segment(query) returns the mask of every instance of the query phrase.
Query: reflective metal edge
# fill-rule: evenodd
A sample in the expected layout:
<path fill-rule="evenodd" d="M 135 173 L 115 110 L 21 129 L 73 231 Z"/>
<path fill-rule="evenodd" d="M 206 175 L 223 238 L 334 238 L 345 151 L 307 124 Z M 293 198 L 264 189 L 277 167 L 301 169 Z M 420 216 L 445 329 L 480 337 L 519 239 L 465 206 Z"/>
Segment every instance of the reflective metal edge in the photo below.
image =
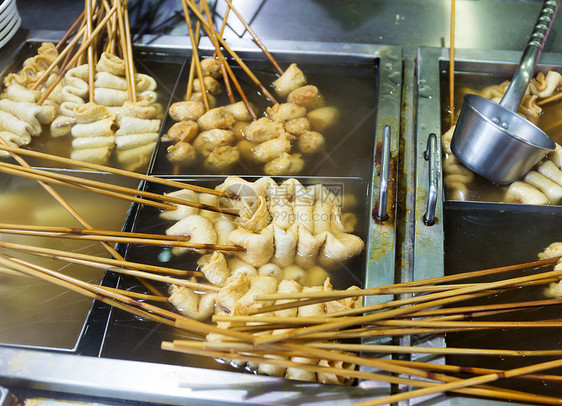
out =
<path fill-rule="evenodd" d="M 10 406 L 13 404 L 13 400 L 14 400 L 8 389 L 0 386 L 0 406 Z"/>
<path fill-rule="evenodd" d="M 139 362 L 50 353 L 30 350 L 16 350 L 0 346 L 0 384 L 13 387 L 23 387 L 47 391 L 65 393 L 84 396 L 90 400 L 95 397 L 164 404 L 184 405 L 188 402 L 199 405 L 236 404 L 254 405 L 281 404 L 294 404 L 298 400 L 298 404 L 315 404 L 348 405 L 377 396 L 386 395 L 388 391 L 379 388 L 369 389 L 361 386 L 345 387 L 293 381 L 277 378 L 248 374 Z"/>
<path fill-rule="evenodd" d="M 424 157 L 430 133 L 437 134 L 437 177 L 441 179 L 441 144 L 439 68 L 439 62 L 441 55 L 447 51 L 435 48 L 422 48 L 418 50 L 417 83 L 417 112 L 416 135 L 416 177 L 415 184 L 416 196 L 415 200 L 414 257 L 412 279 L 416 280 L 440 276 L 443 274 L 443 251 L 444 247 L 443 234 L 443 215 L 442 198 L 437 199 L 435 210 L 436 222 L 432 225 L 426 225 L 424 220 L 429 190 L 429 163 Z M 441 182 L 439 182 L 437 195 L 442 196 Z"/>
<path fill-rule="evenodd" d="M 389 218 L 382 222 L 375 219 L 376 208 L 379 198 L 380 173 L 376 171 L 376 165 L 373 171 L 371 205 L 369 213 L 371 213 L 370 220 L 367 260 L 366 286 L 371 287 L 392 284 L 396 282 L 395 275 L 397 235 L 396 231 L 397 223 L 397 195 L 399 176 L 398 172 L 400 129 L 400 118 L 402 94 L 403 64 L 402 49 L 398 47 L 378 47 L 374 54 L 380 58 L 379 72 L 380 76 L 377 103 L 375 139 L 375 151 L 382 148 L 383 129 L 387 124 L 390 128 L 390 142 L 391 174 L 394 173 L 394 184 L 388 191 L 388 197 L 390 208 L 387 213 Z M 371 297 L 366 301 L 367 305 L 387 300 L 386 296 Z"/>

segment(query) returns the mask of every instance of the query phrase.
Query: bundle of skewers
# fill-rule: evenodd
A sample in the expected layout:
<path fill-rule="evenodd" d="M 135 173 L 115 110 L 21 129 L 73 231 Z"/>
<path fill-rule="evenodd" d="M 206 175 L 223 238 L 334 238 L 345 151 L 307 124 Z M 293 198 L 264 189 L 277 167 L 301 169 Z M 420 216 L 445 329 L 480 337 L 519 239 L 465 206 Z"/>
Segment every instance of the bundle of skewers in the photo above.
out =
<path fill-rule="evenodd" d="M 39 48 L 36 55 L 27 59 L 19 72 L 11 73 L 4 78 L 4 88 L 0 97 L 0 113 L 2 120 L 0 137 L 10 146 L 24 147 L 44 131 L 52 138 L 71 135 L 70 157 L 77 160 L 106 164 L 112 159 L 119 166 L 134 171 L 146 165 L 156 144 L 161 121 L 162 109 L 157 100 L 155 79 L 148 75 L 137 72 L 134 63 L 126 3 L 119 0 L 101 2 L 86 0 L 84 11 L 57 44 L 43 43 Z"/>
<path fill-rule="evenodd" d="M 23 244 L 0 242 L 0 272 L 37 278 L 111 305 L 139 317 L 183 330 L 195 338 L 162 342 L 162 349 L 217 358 L 262 374 L 300 380 L 348 385 L 358 380 L 373 380 L 417 389 L 360 403 L 364 405 L 386 404 L 410 398 L 445 392 L 546 404 L 561 404 L 559 398 L 486 385 L 499 379 L 518 379 L 562 383 L 560 375 L 546 373 L 562 366 L 561 349 L 440 348 L 417 346 L 399 346 L 367 343 L 368 339 L 462 332 L 469 333 L 499 329 L 516 333 L 520 328 L 549 329 L 562 327 L 562 320 L 506 321 L 487 318 L 510 314 L 521 314 L 526 310 L 561 305 L 559 280 L 562 273 L 559 245 L 553 246 L 543 254 L 546 258 L 529 263 L 367 289 L 352 286 L 344 290 L 334 290 L 327 273 L 311 281 L 294 269 L 310 273 L 318 261 L 327 267 L 359 254 L 364 247 L 336 204 L 315 206 L 319 187 L 309 189 L 292 179 L 284 189 L 267 177 L 253 183 L 227 177 L 220 190 L 196 186 L 100 165 L 104 160 L 81 161 L 20 149 L 18 145 L 0 145 L 0 150 L 13 157 L 19 165 L 0 164 L 0 172 L 37 180 L 84 228 L 0 224 L 0 233 L 100 242 L 113 258 L 107 258 Z M 26 73 L 34 81 L 25 85 L 13 80 L 24 93 L 42 88 L 30 103 L 46 103 L 59 81 L 63 80 L 87 49 L 95 61 L 93 42 L 104 28 L 109 38 L 99 62 L 122 69 L 130 104 L 150 107 L 150 99 L 136 98 L 135 74 L 126 33 L 126 11 L 118 1 L 108 4 L 102 1 L 98 9 L 87 3 L 84 16 L 76 22 L 75 45 L 82 37 L 82 45 L 55 77 L 50 73 Z M 170 231 L 165 235 L 94 229 L 51 185 L 71 187 L 87 193 L 97 193 L 157 209 L 171 221 L 194 225 L 190 233 Z M 148 292 L 136 292 L 92 284 L 19 258 L 16 253 L 25 253 L 134 277 L 141 281 Z M 177 189 L 177 193 L 159 194 L 88 180 L 79 177 L 31 168 L 21 156 L 31 156 L 86 169 L 110 173 Z M 137 244 L 192 251 L 202 256 L 199 269 L 179 269 L 128 261 L 113 248 L 112 243 Z M 504 370 L 381 358 L 402 352 L 444 356 L 448 354 L 517 357 L 529 362 L 526 366 Z M 90 102 L 77 104 L 65 119 L 71 131 L 81 124 L 93 124 L 79 114 L 91 108 L 99 122 L 131 110 L 133 106 L 113 110 L 96 100 L 95 84 L 88 87 Z M 473 306 L 461 302 L 541 286 L 554 298 Z M 283 222 L 292 216 L 272 216 L 288 208 L 328 214 L 324 223 Z M 481 282 L 474 280 L 524 269 L 535 269 L 528 275 Z M 406 295 L 410 296 L 365 306 L 362 298 L 378 295 Z M 192 0 L 182 2 L 192 10 L 205 30 L 212 26 Z M 216 35 L 218 67 L 229 71 L 218 52 L 228 47 Z M 201 101 L 210 113 L 204 77 L 200 75 Z M 214 227 L 215 239 L 200 238 L 206 221 Z M 120 125 L 138 123 L 124 118 L 152 120 L 132 114 L 122 116 Z M 42 76 L 51 76 L 52 84 L 32 89 Z M 540 356 L 553 359 L 539 364 L 527 360 Z M 54 61 L 64 55 L 40 51 Z M 110 25 L 124 34 L 117 36 L 105 28 Z M 88 82 L 94 69 L 88 57 Z M 284 199 L 281 205 L 272 204 L 273 197 Z M 123 60 L 112 53 L 120 46 Z M 170 287 L 163 293 L 154 283 Z M 553 270 L 541 271 L 540 267 L 556 265 Z M 52 63 L 40 65 L 43 72 L 48 70 Z M 250 189 L 253 193 L 250 199 L 242 191 Z M 219 225 L 227 238 L 219 238 Z M 253 107 L 243 102 L 249 115 Z"/>
<path fill-rule="evenodd" d="M 562 377 L 551 371 L 562 366 L 562 351 L 558 348 L 529 350 L 498 348 L 444 348 L 368 343 L 369 339 L 376 338 L 476 332 L 499 330 L 517 335 L 523 329 L 558 330 L 562 325 L 561 319 L 508 321 L 501 315 L 522 315 L 529 310 L 560 306 L 562 265 L 560 261 L 562 243 L 555 243 L 539 255 L 539 261 L 366 289 L 352 287 L 346 290 L 334 290 L 328 280 L 321 285 L 306 288 L 295 281 L 282 280 L 272 289 L 263 289 L 265 278 L 252 280 L 244 291 L 243 284 L 216 286 L 203 271 L 169 268 L 12 243 L 2 242 L 1 271 L 39 278 L 111 305 L 135 315 L 188 332 L 194 339 L 162 342 L 162 349 L 220 359 L 268 375 L 336 384 L 350 384 L 357 380 L 371 380 L 418 388 L 360 403 L 364 405 L 379 405 L 444 392 L 543 404 L 560 404 L 560 397 L 490 386 L 491 381 L 516 379 L 560 384 Z M 214 323 L 207 323 L 166 308 L 163 304 L 168 301 L 178 307 L 197 313 L 210 305 L 190 295 L 184 296 L 174 293 L 168 298 L 155 294 L 136 293 L 91 284 L 17 258 L 12 252 L 20 252 L 57 259 L 66 263 L 77 263 L 172 285 L 178 289 L 190 289 L 199 298 L 213 296 L 236 301 L 237 305 L 228 310 L 223 301 L 222 311 L 209 313 Z M 0 224 L 1 233 L 46 236 L 112 242 L 237 252 L 240 246 L 190 244 L 188 237 L 124 233 L 101 230 Z M 525 365 L 507 370 L 385 358 L 390 354 L 405 354 L 519 357 Z M 538 287 L 546 293 L 544 299 L 467 306 L 464 302 L 510 292 L 532 290 Z M 362 298 L 376 295 L 408 295 L 368 306 L 362 306 Z M 533 363 L 533 357 L 548 357 L 547 361 Z M 515 276 L 509 273 L 527 270 L 525 276 Z M 146 177 L 147 181 L 170 182 L 162 179 Z M 200 193 L 214 193 L 212 189 L 201 189 Z M 11 153 L 18 150 L 2 147 Z"/>
<path fill-rule="evenodd" d="M 168 147 L 168 160 L 182 166 L 201 164 L 205 170 L 217 173 L 226 173 L 239 162 L 244 167 L 250 166 L 268 175 L 294 175 L 302 172 L 307 158 L 325 153 L 326 139 L 322 133 L 334 125 L 339 117 L 339 109 L 328 105 L 317 87 L 307 83 L 307 78 L 294 62 L 284 71 L 255 33 L 232 4 L 231 0 L 226 0 L 227 10 L 220 27 L 216 27 L 206 2 L 200 2 L 199 7 L 194 0 L 181 0 L 192 48 L 191 62 L 185 100 L 172 104 L 169 111 L 170 117 L 177 122 L 169 128 L 164 140 L 174 143 Z M 234 14 L 245 27 L 272 65 L 279 77 L 269 86 L 264 85 L 246 64 L 222 37 L 229 14 Z M 228 56 L 236 63 L 265 98 L 269 105 L 261 116 L 256 106 L 249 99 L 230 65 Z M 209 37 L 215 50 L 214 55 L 206 58 L 201 57 L 198 50 L 201 29 Z M 222 88 L 220 81 L 224 83 L 228 98 L 220 107 Z M 190 16 L 194 16 L 197 21 L 194 29 Z"/>
<path fill-rule="evenodd" d="M 559 404 L 559 398 L 485 385 L 499 379 L 515 378 L 560 383 L 561 377 L 543 372 L 562 366 L 559 349 L 447 348 L 350 343 L 371 338 L 486 331 L 499 329 L 517 334 L 521 328 L 545 329 L 560 328 L 562 322 L 558 319 L 515 321 L 481 319 L 506 314 L 522 314 L 526 310 L 561 305 L 561 298 L 479 305 L 462 305 L 463 301 L 540 286 L 547 287 L 549 294 L 559 297 L 562 265 L 558 263 L 553 270 L 540 271 L 540 267 L 551 266 L 559 262 L 560 244 L 554 244 L 541 254 L 541 261 L 368 289 L 352 287 L 346 290 L 333 290 L 329 280 L 317 285 L 305 287 L 294 280 L 279 280 L 267 275 L 235 275 L 233 284 L 218 285 L 202 268 L 191 270 L 169 268 L 126 261 L 117 255 L 112 259 L 19 244 L 3 242 L 0 260 L 2 271 L 36 277 L 109 304 L 132 314 L 188 332 L 194 339 L 162 342 L 163 349 L 217 358 L 268 375 L 349 385 L 356 380 L 373 380 L 421 388 L 363 403 L 368 404 L 384 404 L 413 397 L 449 391 L 472 395 L 548 404 Z M 172 247 L 195 250 L 214 250 L 221 253 L 244 252 L 244 247 L 233 244 L 216 245 L 193 243 L 190 237 L 105 231 L 88 228 L 45 227 L 1 224 L 1 233 L 99 241 L 106 245 L 115 242 Z M 169 297 L 154 289 L 148 293 L 138 293 L 91 284 L 12 256 L 13 251 L 53 258 L 68 263 L 77 263 L 173 286 Z M 528 362 L 526 366 L 505 370 L 378 358 L 390 354 L 400 354 L 404 352 L 445 356 L 449 354 L 518 357 Z M 235 201 L 237 197 L 228 191 L 217 191 L 93 164 L 71 162 L 91 169 L 112 171 L 117 174 L 208 194 L 217 194 Z M 362 305 L 362 297 L 388 294 L 413 296 L 367 306 Z M 209 211 L 221 212 L 221 207 L 172 198 L 165 205 L 190 206 Z M 523 269 L 536 270 L 525 276 L 505 277 L 492 282 L 474 282 L 479 278 L 501 275 Z M 4 146 L 0 148 L 11 153 L 28 154 L 61 161 L 69 159 Z M 555 359 L 533 365 L 531 359 L 539 356 Z M 205 317 L 197 318 L 208 309 L 213 323 L 204 322 Z M 89 191 L 103 185 L 79 185 Z M 175 305 L 176 311 L 166 308 L 166 302 Z M 78 180 L 57 180 L 69 184 Z M 45 175 L 40 182 L 52 181 Z M 140 196 L 136 199 L 148 200 L 149 196 Z M 172 210 L 168 207 L 157 206 L 161 210 Z M 472 374 L 476 376 L 467 378 L 461 374 Z"/>

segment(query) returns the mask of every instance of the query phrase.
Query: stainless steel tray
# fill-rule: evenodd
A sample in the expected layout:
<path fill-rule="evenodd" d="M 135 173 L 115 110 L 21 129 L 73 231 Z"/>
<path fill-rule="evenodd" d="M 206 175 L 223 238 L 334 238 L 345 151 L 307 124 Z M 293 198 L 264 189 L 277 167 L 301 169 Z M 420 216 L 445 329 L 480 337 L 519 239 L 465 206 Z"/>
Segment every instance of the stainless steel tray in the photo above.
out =
<path fill-rule="evenodd" d="M 21 385 L 44 390 L 55 390 L 74 394 L 161 403 L 182 404 L 193 402 L 200 404 L 286 404 L 294 402 L 302 404 L 324 401 L 336 405 L 347 405 L 389 392 L 388 386 L 368 381 L 353 387 L 328 387 L 324 385 L 295 382 L 274 378 L 184 366 L 170 365 L 175 363 L 186 364 L 182 361 L 163 362 L 160 354 L 154 358 L 147 354 L 141 356 L 133 351 L 130 357 L 123 352 L 107 354 L 114 344 L 127 345 L 126 339 L 134 339 L 137 346 L 151 345 L 151 336 L 155 333 L 153 343 L 157 346 L 161 326 L 154 326 L 151 331 L 141 329 L 147 324 L 139 321 L 131 327 L 129 338 L 107 335 L 100 357 L 53 354 L 27 349 L 13 349 L 0 346 L 0 367 L 0 382 L 17 382 Z M 310 42 L 284 42 L 268 41 L 269 51 L 287 58 L 314 60 L 316 65 L 342 65 L 348 69 L 358 64 L 362 72 L 369 67 L 369 89 L 375 84 L 377 95 L 376 110 L 368 115 L 369 130 L 361 134 L 360 147 L 370 146 L 360 153 L 361 161 L 357 164 L 363 168 L 357 176 L 350 169 L 340 181 L 357 186 L 357 197 L 361 202 L 363 222 L 362 233 L 366 239 L 367 249 L 359 260 L 363 266 L 358 270 L 366 287 L 393 283 L 395 279 L 397 162 L 399 153 L 399 142 L 402 72 L 402 54 L 400 48 L 362 44 L 329 44 Z M 384 125 L 389 125 L 392 133 L 390 148 L 392 180 L 389 192 L 388 219 L 384 221 L 375 220 L 372 214 L 378 203 L 380 175 L 381 136 Z M 149 44 L 151 51 L 168 55 L 188 54 L 187 40 L 159 38 Z M 255 55 L 256 47 L 243 41 L 232 45 L 243 56 Z M 181 177 L 199 182 L 209 182 L 209 176 Z M 130 214 L 128 222 L 136 218 L 134 209 Z M 134 359 L 134 361 L 111 358 L 107 356 Z M 90 348 L 85 353 L 94 355 L 94 349 Z M 325 178 L 311 177 L 310 182 L 326 178 Z M 349 163 L 342 162 L 342 167 L 350 167 Z M 151 361 L 142 363 L 139 358 Z M 77 352 L 82 353 L 80 345 Z"/>
<path fill-rule="evenodd" d="M 388 121 L 390 111 L 386 110 L 379 101 L 378 93 L 380 89 L 393 84 L 390 78 L 381 72 L 381 59 L 372 54 L 354 54 L 343 56 L 339 54 L 321 53 L 310 50 L 309 52 L 275 52 L 274 56 L 281 66 L 286 67 L 295 62 L 307 77 L 307 83 L 317 86 L 326 101 L 326 105 L 338 108 L 340 116 L 336 124 L 322 132 L 326 140 L 325 153 L 317 153 L 310 156 L 303 155 L 305 166 L 298 176 L 359 176 L 366 179 L 371 177 L 374 163 L 375 127 L 377 120 Z M 169 162 L 165 155 L 170 142 L 161 142 L 158 149 L 158 154 L 150 173 L 156 175 L 180 174 L 187 175 L 208 174 L 200 160 L 188 167 Z M 264 61 L 260 49 L 253 51 L 242 51 L 240 55 L 260 81 L 274 93 L 272 83 L 278 76 L 269 61 Z M 258 89 L 234 62 L 233 69 L 251 103 L 257 107 L 258 115 L 270 105 Z M 248 162 L 239 162 L 232 167 L 216 174 L 263 175 L 263 166 Z M 181 71 L 171 103 L 184 100 L 190 65 L 189 60 Z M 221 95 L 217 95 L 217 106 L 223 106 L 230 103 L 224 90 Z M 168 114 L 162 129 L 163 135 L 175 122 Z M 202 48 L 200 52 L 203 56 L 214 51 Z M 285 99 L 276 96 L 280 104 Z M 379 108 L 383 109 L 378 115 Z"/>
<path fill-rule="evenodd" d="M 441 147 L 441 134 L 447 129 L 448 117 L 447 109 L 448 87 L 446 79 L 449 62 L 448 50 L 439 48 L 419 48 L 418 53 L 417 80 L 416 168 L 417 172 L 416 183 L 415 246 L 424 248 L 415 250 L 414 270 L 417 279 L 442 275 L 443 263 L 443 212 L 447 206 L 464 207 L 470 210 L 481 205 L 498 210 L 544 211 L 545 212 L 558 211 L 557 206 L 533 206 L 517 204 L 480 201 L 466 202 L 446 200 L 442 184 Z M 520 52 L 510 51 L 496 51 L 464 50 L 456 51 L 455 62 L 455 70 L 456 82 L 464 83 L 468 82 L 481 87 L 492 84 L 497 84 L 510 79 L 520 59 Z M 435 186 L 437 199 L 434 208 L 437 220 L 434 225 L 426 225 L 423 219 L 427 210 L 430 178 L 429 163 L 424 157 L 431 133 L 436 134 L 435 170 L 432 174 L 437 181 Z M 541 57 L 537 70 L 545 72 L 549 69 L 562 66 L 562 55 L 545 53 Z M 457 110 L 461 107 L 462 99 L 455 102 Z"/>
<path fill-rule="evenodd" d="M 160 343 L 178 337 L 186 337 L 186 334 L 166 326 L 140 319 L 115 308 L 112 314 L 102 352 L 103 357 L 164 363 L 224 370 L 234 370 L 227 365 L 219 363 L 204 357 L 185 356 L 160 350 Z M 342 211 L 357 215 L 357 226 L 353 233 L 366 241 L 369 232 L 368 227 L 370 192 L 367 183 L 359 178 L 338 178 L 298 177 L 302 184 L 306 186 L 312 184 L 321 183 L 340 196 L 349 195 L 366 197 L 357 200 L 357 204 L 352 207 L 342 207 Z M 187 253 L 183 255 L 174 255 L 169 248 L 142 246 L 130 246 L 125 257 L 129 261 L 189 270 L 197 270 L 197 259 L 202 255 L 193 253 Z M 335 289 L 344 289 L 352 285 L 364 287 L 367 274 L 372 271 L 366 264 L 371 247 L 367 245 L 362 253 L 328 272 Z M 165 230 L 176 222 L 163 220 L 159 216 L 160 210 L 144 206 L 136 209 L 132 226 L 135 232 L 165 234 Z M 201 177 L 172 177 L 173 180 L 204 187 L 213 188 L 224 181 L 224 177 L 211 177 L 202 179 Z M 122 277 L 119 285 L 120 289 L 133 290 L 143 289 L 134 278 Z M 169 193 L 171 189 L 158 185 L 147 185 L 146 190 L 155 193 Z M 279 185 L 287 178 L 274 178 Z M 166 286 L 158 286 L 162 292 L 166 292 Z M 258 177 L 245 177 L 250 182 Z M 324 282 L 322 278 L 317 284 Z"/>
<path fill-rule="evenodd" d="M 353 89 L 360 106 L 353 114 L 342 114 L 340 127 L 351 129 L 332 146 L 328 147 L 338 167 L 334 168 L 327 165 L 303 171 L 306 176 L 296 176 L 303 184 L 322 183 L 341 185 L 344 193 L 354 193 L 359 203 L 355 213 L 358 217 L 360 226 L 358 233 L 366 242 L 366 248 L 361 256 L 346 264 L 339 271 L 343 276 L 332 275 L 335 286 L 344 287 L 354 284 L 373 286 L 393 283 L 395 279 L 394 262 L 396 240 L 395 221 L 397 177 L 396 170 L 398 152 L 398 114 L 400 103 L 400 84 L 396 82 L 400 68 L 400 60 L 396 58 L 396 49 L 389 48 L 382 51 L 375 47 L 360 45 L 346 45 L 347 50 L 331 50 L 331 44 L 303 44 L 277 43 L 273 41 L 267 45 L 279 61 L 297 61 L 303 70 L 308 75 L 307 65 L 328 84 L 327 78 L 336 78 L 345 73 L 348 77 L 343 83 L 353 83 L 349 89 L 340 90 L 340 84 L 333 89 L 328 89 L 338 101 L 350 96 L 349 90 Z M 196 357 L 184 357 L 159 351 L 147 350 L 145 346 L 158 348 L 160 342 L 178 333 L 172 329 L 141 321 L 115 309 L 101 355 L 108 357 L 218 369 L 230 369 L 226 366 Z M 386 221 L 375 220 L 374 215 L 378 200 L 378 189 L 382 143 L 380 136 L 384 124 L 390 125 L 393 133 L 391 139 L 392 177 L 391 181 L 389 217 Z M 166 147 L 162 142 L 149 170 L 151 174 L 211 187 L 221 182 L 224 177 L 203 174 L 197 170 L 186 169 L 188 174 L 181 176 L 175 175 L 176 169 L 168 163 L 163 151 Z M 156 211 L 140 207 L 133 221 L 138 232 L 162 232 L 172 224 L 159 219 Z M 139 248 L 131 247 L 127 253 L 129 259 L 135 261 L 147 261 L 158 263 L 158 258 L 166 258 L 161 249 Z M 266 64 L 258 52 L 239 47 L 239 54 L 264 71 Z M 196 257 L 185 255 L 179 258 L 172 258 L 171 266 L 178 265 L 187 269 L 194 269 Z M 181 100 L 185 87 L 185 71 L 178 81 L 178 87 L 174 93 L 177 100 Z M 149 190 L 160 193 L 169 191 L 162 187 L 145 185 Z M 250 180 L 261 173 L 248 174 L 233 172 Z M 129 281 L 124 281 L 121 288 L 132 288 Z M 138 339 L 142 342 L 142 346 L 135 344 Z M 385 300 L 381 297 L 369 300 Z M 364 81 L 365 87 L 358 90 Z M 172 123 L 166 123 L 164 130 Z M 330 176 L 338 172 L 338 177 Z"/>
<path fill-rule="evenodd" d="M 442 182 L 440 136 L 448 124 L 447 101 L 448 49 L 421 48 L 418 52 L 416 167 L 418 171 L 416 182 L 415 245 L 414 278 L 419 279 L 536 260 L 538 253 L 551 243 L 560 239 L 559 231 L 562 224 L 562 208 L 558 206 L 537 206 L 480 201 L 453 201 L 445 199 Z M 519 61 L 520 53 L 508 51 L 491 51 L 457 50 L 455 57 L 455 76 L 460 83 L 479 81 L 483 86 L 509 80 Z M 501 332 L 495 331 L 482 334 L 450 334 L 435 345 L 466 346 L 493 348 L 505 348 L 507 337 Z M 535 332 L 522 328 L 516 341 L 510 334 L 509 348 L 556 348 L 561 345 L 562 335 L 559 330 L 546 330 L 538 340 Z M 491 357 L 487 359 L 475 357 L 450 357 L 449 362 L 456 364 L 467 362 L 475 366 L 495 367 L 509 369 L 521 361 Z M 430 176 L 437 178 L 437 197 L 435 204 L 436 222 L 431 226 L 422 221 L 427 209 Z M 514 389 L 526 390 L 553 395 L 559 394 L 559 387 L 542 383 L 535 385 L 519 382 Z M 538 70 L 544 71 L 562 64 L 562 55 L 542 54 Z M 431 133 L 436 134 L 436 148 L 434 172 L 429 172 L 429 163 L 424 156 Z M 481 303 L 488 303 L 502 300 L 517 301 L 517 295 L 506 294 L 499 297 L 489 297 L 482 299 Z M 544 299 L 540 289 L 531 294 Z M 457 100 L 456 109 L 460 108 L 462 100 Z M 530 311 L 527 315 L 532 319 L 533 315 Z M 484 404 L 482 400 L 474 404 Z"/>

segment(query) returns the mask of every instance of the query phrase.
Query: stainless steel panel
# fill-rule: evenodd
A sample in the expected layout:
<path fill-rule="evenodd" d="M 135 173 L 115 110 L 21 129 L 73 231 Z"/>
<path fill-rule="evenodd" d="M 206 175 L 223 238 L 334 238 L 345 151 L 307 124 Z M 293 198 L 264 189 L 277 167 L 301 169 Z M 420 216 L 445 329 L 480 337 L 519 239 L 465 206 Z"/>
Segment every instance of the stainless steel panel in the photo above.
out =
<path fill-rule="evenodd" d="M 85 333 L 87 319 L 93 302 L 92 300 L 46 282 L 31 278 L 0 273 L 0 343 L 5 345 L 26 346 L 73 351 L 77 348 L 79 338 Z M 1 174 L 0 179 L 0 222 L 12 224 L 79 227 L 83 227 L 35 181 Z M 95 196 L 67 188 L 55 187 L 62 197 L 94 227 L 99 229 L 118 230 L 122 228 L 130 202 L 120 201 L 104 196 Z M 2 234 L 2 241 L 6 241 L 104 256 L 108 254 L 99 243 L 42 237 L 22 236 Z M 14 255 L 50 269 L 63 271 L 66 273 L 97 284 L 102 280 L 103 272 L 85 266 L 71 265 L 51 259 L 8 252 Z M 112 174 L 73 173 L 86 178 L 119 184 L 135 188 L 138 182 L 115 178 Z"/>

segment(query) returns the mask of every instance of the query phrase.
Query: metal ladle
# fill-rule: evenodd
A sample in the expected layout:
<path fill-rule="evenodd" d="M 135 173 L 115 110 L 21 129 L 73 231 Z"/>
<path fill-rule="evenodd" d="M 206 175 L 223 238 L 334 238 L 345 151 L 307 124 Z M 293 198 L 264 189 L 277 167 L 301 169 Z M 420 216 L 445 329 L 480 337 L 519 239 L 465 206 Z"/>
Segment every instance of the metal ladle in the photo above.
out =
<path fill-rule="evenodd" d="M 517 113 L 519 106 L 534 72 L 536 64 L 546 40 L 560 1 L 546 0 L 543 5 L 539 17 L 523 54 L 519 65 L 507 90 L 499 104 L 477 95 L 466 95 L 451 142 L 452 153 L 466 166 L 477 173 L 499 184 L 511 183 L 525 175 L 534 165 L 555 148 L 555 144 L 549 136 Z"/>

